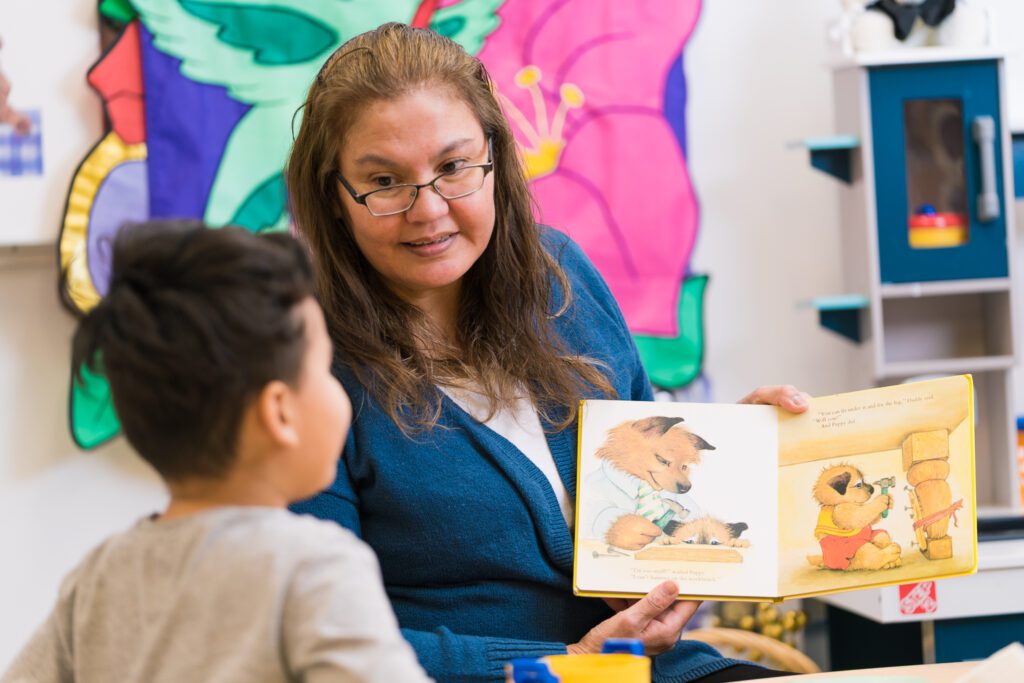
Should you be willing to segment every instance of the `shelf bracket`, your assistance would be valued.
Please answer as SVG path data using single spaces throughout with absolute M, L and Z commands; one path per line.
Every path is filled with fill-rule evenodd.
M 856 136 L 844 136 L 809 138 L 802 140 L 800 144 L 808 149 L 810 156 L 810 162 L 811 166 L 847 183 L 852 182 L 851 159 L 851 151 L 859 147 L 860 141 Z
M 863 341 L 863 332 L 861 324 L 861 311 L 867 309 L 869 304 L 867 297 L 860 295 L 821 296 L 811 300 L 810 305 L 818 311 L 819 322 L 821 326 L 834 332 L 856 343 Z

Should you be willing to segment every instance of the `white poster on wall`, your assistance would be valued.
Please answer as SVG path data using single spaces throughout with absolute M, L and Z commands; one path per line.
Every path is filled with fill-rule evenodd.
M 10 85 L 5 113 L 0 102 L 0 246 L 54 243 L 58 235 L 69 184 L 78 163 L 102 133 L 102 108 L 100 99 L 86 83 L 86 73 L 99 56 L 99 35 L 96 0 L 1 0 L 0 14 L 0 101 L 5 81 Z

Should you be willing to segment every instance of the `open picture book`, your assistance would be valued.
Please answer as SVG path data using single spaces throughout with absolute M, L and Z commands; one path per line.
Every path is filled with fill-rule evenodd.
M 588 400 L 581 403 L 575 533 L 574 590 L 578 595 L 640 597 L 666 578 L 677 581 L 684 596 L 730 600 L 776 600 L 974 573 L 977 553 L 972 378 L 964 375 L 811 399 L 808 411 L 796 416 L 774 406 Z

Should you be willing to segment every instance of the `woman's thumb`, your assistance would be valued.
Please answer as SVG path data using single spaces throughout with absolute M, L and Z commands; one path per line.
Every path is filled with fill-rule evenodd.
M 671 606 L 679 594 L 678 585 L 672 581 L 665 581 L 654 588 L 643 599 L 636 603 L 633 608 L 641 615 L 649 620 L 655 618 Z

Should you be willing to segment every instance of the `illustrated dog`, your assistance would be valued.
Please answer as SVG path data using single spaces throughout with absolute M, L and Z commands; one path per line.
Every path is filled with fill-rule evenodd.
M 867 483 L 859 470 L 849 465 L 835 465 L 827 468 L 819 475 L 813 488 L 813 497 L 821 507 L 815 532 L 823 554 L 806 557 L 812 565 L 835 570 L 884 569 L 901 566 L 901 549 L 885 531 L 871 528 L 892 505 L 890 495 L 879 495 L 873 498 L 874 488 Z
M 714 446 L 682 425 L 683 419 L 678 417 L 654 416 L 624 423 L 609 430 L 607 439 L 595 453 L 607 475 L 604 481 L 594 483 L 608 491 L 603 506 L 597 505 L 605 521 L 593 525 L 610 545 L 632 550 L 641 548 L 664 534 L 671 536 L 691 510 L 660 497 L 661 492 L 672 494 L 686 494 L 692 487 L 691 476 L 693 469 L 701 462 L 701 452 L 715 450 Z M 657 513 L 641 514 L 641 491 L 645 491 L 653 506 L 661 506 Z
M 731 547 L 750 547 L 750 541 L 740 538 L 741 533 L 749 528 L 744 522 L 726 523 L 712 517 L 705 516 L 680 523 L 670 536 L 664 536 L 658 541 L 663 544 L 698 544 L 715 546 L 719 545 Z

